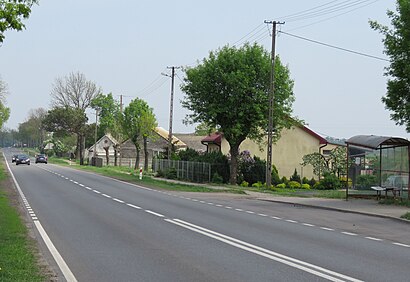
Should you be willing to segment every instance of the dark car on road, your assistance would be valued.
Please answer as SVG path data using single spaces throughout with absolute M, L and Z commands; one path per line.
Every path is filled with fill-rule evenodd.
M 31 165 L 30 164 L 30 159 L 27 155 L 21 154 L 19 155 L 17 155 L 17 157 L 15 161 L 16 165 L 23 164 Z
M 38 154 L 36 157 L 35 161 L 36 165 L 38 163 L 43 163 L 47 164 L 48 160 L 47 156 L 43 154 Z
M 14 163 L 15 162 L 18 155 L 16 154 L 12 156 L 12 163 Z

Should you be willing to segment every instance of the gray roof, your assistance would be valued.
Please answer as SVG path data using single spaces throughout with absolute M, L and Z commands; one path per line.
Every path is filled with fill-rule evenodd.
M 358 135 L 353 137 L 352 137 L 346 141 L 347 144 L 374 149 L 376 149 L 380 146 L 410 146 L 410 141 L 406 139 L 399 137 L 375 136 L 377 135 Z

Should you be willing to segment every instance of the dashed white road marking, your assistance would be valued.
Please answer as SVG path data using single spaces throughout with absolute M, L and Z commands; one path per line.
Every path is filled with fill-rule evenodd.
M 274 216 L 271 216 L 272 220 L 273 219 L 281 220 L 282 218 Z
M 145 210 L 145 212 L 146 212 L 153 215 L 160 217 L 166 217 L 164 215 L 154 212 L 150 210 Z
M 137 209 L 143 209 L 141 207 L 133 205 L 134 204 L 128 204 L 130 203 L 126 204 L 127 206 Z
M 336 231 L 334 229 L 325 227 L 320 227 L 320 229 L 328 231 Z M 346 234 L 349 235 L 351 234 Z
M 289 220 L 285 220 L 288 222 L 293 223 L 299 223 L 297 221 L 288 219 Z
M 121 203 L 125 203 L 125 202 L 119 199 L 115 198 L 112 199 L 115 201 Z
M 343 234 L 351 236 L 357 236 L 357 234 L 349 232 L 340 232 Z
M 392 243 L 395 245 L 403 247 L 410 248 L 410 245 L 399 243 Z
M 245 211 L 243 209 L 235 208 L 236 211 L 241 211 L 239 212 Z
M 377 241 L 384 241 L 382 239 L 371 237 L 364 237 L 367 239 Z
M 109 198 L 113 198 L 111 196 L 106 194 L 102 194 L 102 196 Z
M 315 225 L 307 223 L 302 223 L 302 225 L 311 227 L 315 227 Z
M 94 192 L 98 194 L 101 194 L 101 192 L 97 190 L 93 189 L 95 190 L 91 190 Z

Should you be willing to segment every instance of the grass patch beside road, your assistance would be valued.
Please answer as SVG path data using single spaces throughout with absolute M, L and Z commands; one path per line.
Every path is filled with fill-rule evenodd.
M 3 162 L 0 166 L 0 281 L 45 281 L 47 278 L 42 275 L 34 254 L 34 248 L 30 241 L 29 242 L 28 232 L 21 219 L 17 211 L 16 207 L 12 206 L 8 193 L 5 188 L 7 175 L 6 175 Z
M 407 213 L 401 216 L 401 218 L 405 219 L 410 220 L 410 212 Z
M 198 185 L 174 182 L 170 182 L 166 180 L 157 178 L 150 176 L 144 175 L 142 180 L 139 179 L 139 174 L 137 174 L 131 169 L 127 167 L 111 166 L 96 167 L 87 165 L 81 166 L 74 162 L 70 165 L 67 160 L 56 158 L 49 158 L 49 162 L 52 163 L 62 165 L 76 169 L 92 172 L 109 177 L 139 185 L 154 188 L 158 188 L 166 190 L 178 191 L 185 192 L 223 192 L 241 194 L 245 194 L 244 190 L 237 188 L 213 189 L 211 185 L 201 184 Z

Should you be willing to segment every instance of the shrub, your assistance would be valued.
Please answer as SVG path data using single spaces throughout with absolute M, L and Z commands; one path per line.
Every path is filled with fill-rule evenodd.
M 309 182 L 308 178 L 304 177 L 303 176 L 302 183 L 303 184 L 309 184 Z
M 305 183 L 301 185 L 301 189 L 303 189 L 310 190 L 311 188 L 309 184 Z
M 301 178 L 300 177 L 297 173 L 296 167 L 292 176 L 291 176 L 289 180 L 292 181 L 298 182 L 299 183 L 301 182 Z
M 243 182 L 239 185 L 242 187 L 249 187 L 249 183 L 245 181 L 241 181 Z
M 276 184 L 276 188 L 281 189 L 285 189 L 286 188 L 286 184 L 282 183 L 281 183 L 277 185 Z
M 176 168 L 172 167 L 170 168 L 166 171 L 166 178 L 171 179 L 177 179 L 177 172 Z
M 333 190 L 340 189 L 342 186 L 340 180 L 334 174 L 326 173 L 325 173 L 323 179 L 319 181 L 319 184 L 314 186 L 318 187 L 315 189 L 324 190 Z
M 157 177 L 164 177 L 165 175 L 165 174 L 162 170 L 158 170 L 156 174 Z
M 310 181 L 307 183 L 312 187 L 314 187 L 317 182 L 313 177 L 312 177 Z
M 289 182 L 285 176 L 283 176 L 281 180 L 281 183 L 285 184 L 285 186 L 286 186 L 288 182 Z
M 261 181 L 259 181 L 257 182 L 252 184 L 252 187 L 257 188 L 258 188 L 258 189 L 262 187 L 263 185 Z
M 297 189 L 301 188 L 301 184 L 299 182 L 295 181 L 289 181 L 287 186 L 291 189 Z
M 219 184 L 223 183 L 223 178 L 216 172 L 215 172 L 212 177 L 212 183 L 215 183 Z
M 265 179 L 266 171 L 266 161 L 262 160 L 255 156 L 252 158 L 249 151 L 242 151 L 238 159 L 238 183 L 241 183 L 241 181 L 245 181 L 251 183 L 255 183 L 259 181 L 263 181 Z
M 273 165 L 272 168 L 272 184 L 276 185 L 282 183 L 278 173 L 278 171 L 275 165 Z
M 373 185 L 376 185 L 377 183 L 377 177 L 374 175 L 359 175 L 357 178 L 357 187 L 360 188 L 369 188 Z

